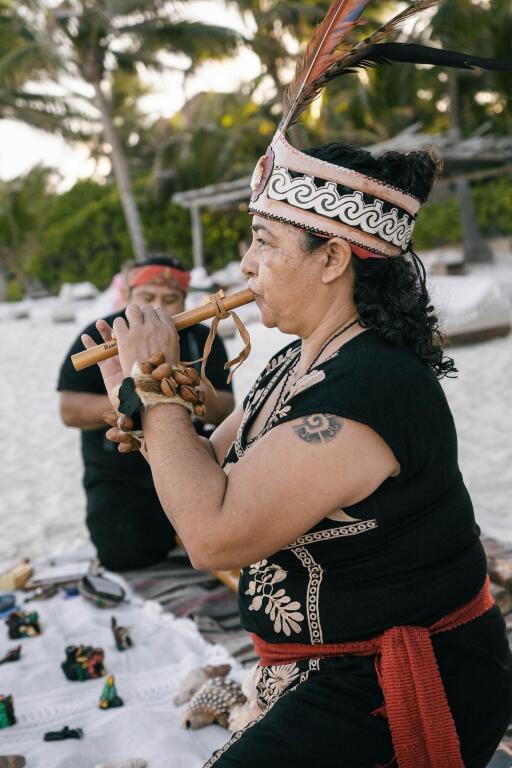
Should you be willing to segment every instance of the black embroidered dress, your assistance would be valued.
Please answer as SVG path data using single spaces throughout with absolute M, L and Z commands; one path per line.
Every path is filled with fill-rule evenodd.
M 364 640 L 398 624 L 427 626 L 475 597 L 486 578 L 486 562 L 470 498 L 458 467 L 456 430 L 444 393 L 434 373 L 409 349 L 386 342 L 372 329 L 351 339 L 336 353 L 297 381 L 267 428 L 307 416 L 330 414 L 367 424 L 387 442 L 402 467 L 399 476 L 387 480 L 363 502 L 333 512 L 280 551 L 241 570 L 239 604 L 243 627 L 270 643 L 329 643 Z M 267 668 L 259 672 L 257 684 L 260 705 L 266 708 L 260 721 L 234 736 L 231 744 L 206 765 L 227 766 L 372 766 L 390 760 L 393 752 L 386 721 L 371 714 L 383 703 L 371 658 L 342 657 L 337 659 L 318 659 Z M 466 766 L 485 766 L 505 729 L 512 710 L 512 667 L 502 617 L 495 608 L 481 618 L 432 640 L 458 733 Z M 247 433 L 263 404 L 300 355 L 300 341 L 295 341 L 270 360 L 246 398 L 244 418 L 223 465 L 226 473 L 260 436 L 248 441 Z M 283 725 L 290 729 L 282 750 L 274 741 Z M 289 736 L 296 728 L 297 748 L 290 746 Z M 294 514 L 283 497 L 283 514 Z M 308 748 L 303 737 L 308 730 L 313 741 Z

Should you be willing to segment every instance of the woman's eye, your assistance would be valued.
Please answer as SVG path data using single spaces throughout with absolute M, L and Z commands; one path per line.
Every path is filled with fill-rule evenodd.
M 261 244 L 264 245 L 266 244 L 264 240 L 261 238 L 256 238 L 256 241 Z

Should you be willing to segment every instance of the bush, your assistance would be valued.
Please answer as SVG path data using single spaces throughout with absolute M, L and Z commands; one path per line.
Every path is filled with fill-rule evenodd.
M 475 204 L 477 218 L 483 237 L 488 238 L 512 234 L 512 178 L 503 177 L 480 182 L 471 187 L 472 196 Z M 414 245 L 419 250 L 425 250 L 441 246 L 460 243 L 462 239 L 461 224 L 457 197 L 453 195 L 441 201 L 427 204 L 419 216 L 414 232 Z

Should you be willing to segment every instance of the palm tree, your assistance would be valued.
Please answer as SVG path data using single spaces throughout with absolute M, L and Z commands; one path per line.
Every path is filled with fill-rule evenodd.
M 58 68 L 58 63 L 50 46 L 30 22 L 25 14 L 19 13 L 11 0 L 0 0 L 0 119 L 18 120 L 39 129 L 52 133 L 58 132 L 69 138 L 78 138 L 78 120 L 83 120 L 84 115 L 70 105 L 62 96 L 45 92 L 42 82 L 55 78 Z
M 83 104 L 86 99 L 76 93 L 80 83 L 89 87 L 92 95 L 88 104 L 94 108 L 90 116 L 97 119 L 110 152 L 112 168 L 118 187 L 135 257 L 139 262 L 145 255 L 143 232 L 139 214 L 133 194 L 125 148 L 121 141 L 114 114 L 112 85 L 116 72 L 136 73 L 141 67 L 151 70 L 162 70 L 164 66 L 161 56 L 162 51 L 183 54 L 189 58 L 189 69 L 208 58 L 222 56 L 234 49 L 239 42 L 236 33 L 223 27 L 185 20 L 179 16 L 178 9 L 186 6 L 185 0 L 174 0 L 173 4 L 160 0 L 147 0 L 142 4 L 133 0 L 65 0 L 58 7 L 41 9 L 41 2 L 23 3 L 17 1 L 13 4 L 30 8 L 29 18 L 32 26 L 47 43 L 46 53 L 54 61 L 60 84 L 74 83 L 75 93 L 69 93 L 68 105 Z

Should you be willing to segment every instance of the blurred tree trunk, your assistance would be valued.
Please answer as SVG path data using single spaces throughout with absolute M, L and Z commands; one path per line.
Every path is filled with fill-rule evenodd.
M 460 179 L 454 184 L 458 200 L 463 238 L 463 247 L 464 261 L 469 264 L 474 263 L 489 263 L 493 261 L 492 251 L 482 236 L 479 228 L 469 183 L 466 179 Z M 458 94 L 458 74 L 452 70 L 448 74 L 449 113 L 451 129 L 457 137 L 461 138 L 461 119 Z
M 114 175 L 117 183 L 124 212 L 136 261 L 141 263 L 145 258 L 145 249 L 142 225 L 139 213 L 132 190 L 128 166 L 111 114 L 110 107 L 101 86 L 100 82 L 96 81 L 92 83 L 94 87 L 97 106 L 100 111 L 104 135 L 111 147 L 111 158 Z

